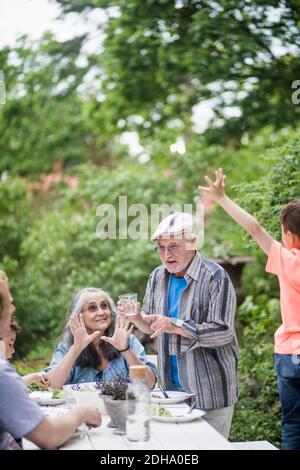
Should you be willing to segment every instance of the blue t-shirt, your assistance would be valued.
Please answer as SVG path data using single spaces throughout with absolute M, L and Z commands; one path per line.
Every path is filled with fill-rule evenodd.
M 187 282 L 184 277 L 175 277 L 172 273 L 170 280 L 168 298 L 168 311 L 169 317 L 178 319 L 179 313 L 179 306 L 180 300 L 182 293 L 187 286 Z M 182 389 L 179 381 L 178 373 L 177 358 L 174 354 L 171 358 L 171 378 L 173 383 L 177 389 Z
M 120 355 L 119 357 L 109 362 L 106 368 L 102 371 L 89 367 L 80 367 L 76 365 L 73 365 L 68 378 L 65 384 L 70 384 L 90 382 L 96 382 L 101 380 L 108 381 L 112 381 L 122 377 L 129 380 L 129 371 L 126 360 Z M 131 350 L 139 359 L 152 369 L 153 373 L 157 378 L 157 368 L 153 363 L 149 362 L 143 346 L 134 335 L 130 335 L 129 340 Z M 48 371 L 55 367 L 64 357 L 67 353 L 70 347 L 66 342 L 61 342 L 54 351 L 50 365 L 44 371 Z
M 37 427 L 45 417 L 44 413 L 39 407 L 29 396 L 28 390 L 26 386 L 11 364 L 9 364 L 0 354 L 0 450 L 4 450 L 8 449 L 8 433 L 12 435 L 15 439 L 25 436 Z

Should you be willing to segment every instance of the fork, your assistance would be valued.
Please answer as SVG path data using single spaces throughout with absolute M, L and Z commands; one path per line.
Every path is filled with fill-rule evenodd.
M 160 384 L 159 387 L 164 396 L 164 397 L 168 399 L 169 397 L 169 396 L 162 386 Z
M 196 405 L 196 400 L 194 397 L 194 400 L 192 404 L 191 404 L 187 413 L 187 414 L 191 414 Z

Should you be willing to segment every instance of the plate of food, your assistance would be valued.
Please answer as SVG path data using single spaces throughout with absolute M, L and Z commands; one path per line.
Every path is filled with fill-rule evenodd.
M 40 405 L 52 405 L 50 406 L 62 404 L 65 400 L 65 395 L 63 390 L 57 389 L 51 389 L 53 390 L 45 391 L 35 391 L 31 392 L 29 396 L 37 403 Z
M 151 402 L 157 404 L 174 404 L 182 402 L 194 396 L 195 396 L 195 394 L 178 391 L 168 391 L 164 392 L 167 393 L 168 397 L 165 397 L 162 391 L 158 389 L 157 390 L 153 390 L 151 393 Z
M 186 422 L 193 421 L 199 418 L 205 414 L 205 411 L 197 409 L 190 411 L 188 407 L 172 407 L 170 406 L 164 407 L 160 405 L 152 405 L 151 411 L 151 415 L 152 419 L 163 422 Z

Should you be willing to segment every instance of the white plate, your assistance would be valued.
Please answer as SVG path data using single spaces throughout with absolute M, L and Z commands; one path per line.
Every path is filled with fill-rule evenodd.
M 195 394 L 178 391 L 166 391 L 166 394 L 167 392 L 169 398 L 165 398 L 163 394 L 160 390 L 153 390 L 151 393 L 151 401 L 152 403 L 163 404 L 173 404 L 182 402 L 189 398 L 194 396 Z
M 172 410 L 169 406 L 169 408 L 165 408 L 172 413 L 172 416 L 158 416 L 152 415 L 152 419 L 156 420 L 156 421 L 176 423 L 177 422 L 186 422 L 193 421 L 197 419 L 198 419 L 206 413 L 203 410 L 195 409 L 190 413 L 188 413 L 188 407 L 186 410 L 173 408 Z
M 62 404 L 65 400 L 65 398 L 52 398 L 52 392 L 50 391 L 35 391 L 29 394 L 29 396 L 36 402 L 40 405 L 57 405 Z

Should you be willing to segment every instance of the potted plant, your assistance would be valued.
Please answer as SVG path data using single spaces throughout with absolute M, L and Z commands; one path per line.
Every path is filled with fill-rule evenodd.
M 102 385 L 100 395 L 104 400 L 105 405 L 107 412 L 111 419 L 111 423 L 108 423 L 108 427 L 116 428 L 114 432 L 116 434 L 125 434 L 127 409 L 128 405 L 126 398 L 126 394 L 128 386 L 128 382 L 123 378 L 116 379 L 118 380 L 107 382 L 103 381 Z M 133 407 L 135 402 L 132 402 Z M 130 399 L 130 395 L 128 398 Z

